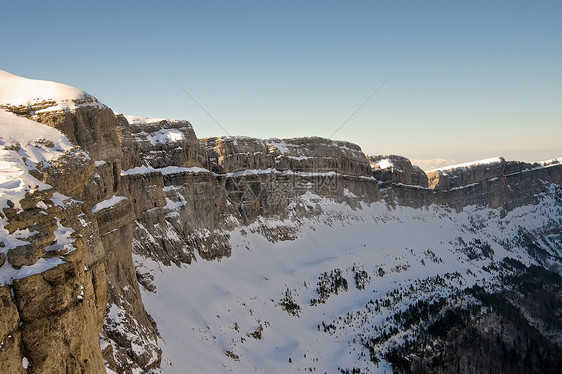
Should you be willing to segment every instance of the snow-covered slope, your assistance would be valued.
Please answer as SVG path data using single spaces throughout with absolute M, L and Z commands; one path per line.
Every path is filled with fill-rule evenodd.
M 41 162 L 49 162 L 59 157 L 67 151 L 71 150 L 73 146 L 67 138 L 57 130 L 51 127 L 23 118 L 19 117 L 14 114 L 0 110 L 0 144 L 3 148 L 2 151 L 4 155 L 10 154 L 10 151 L 15 151 L 21 157 L 25 158 L 26 164 L 25 169 L 31 168 L 35 169 Z M 18 168 L 19 172 L 24 171 Z
M 547 268 L 560 269 L 561 240 L 558 235 L 542 236 L 538 246 L 551 249 L 542 259 L 535 258 L 521 242 L 521 231 L 539 234 L 562 226 L 562 206 L 559 200 L 560 191 L 553 188 L 539 204 L 518 208 L 502 219 L 498 210 L 469 207 L 460 212 L 454 212 L 435 206 L 419 209 L 404 207 L 392 208 L 381 202 L 355 210 L 340 204 L 326 204 L 323 198 L 309 194 L 297 203 L 324 211 L 318 218 L 281 221 L 262 220 L 231 232 L 232 256 L 219 262 L 198 261 L 183 267 L 166 267 L 140 256 L 134 258 L 139 271 L 154 278 L 155 292 L 145 291 L 143 297 L 147 309 L 158 324 L 164 357 L 162 370 L 166 373 L 182 373 L 188 370 L 203 373 L 256 373 L 337 372 L 341 369 L 361 369 L 361 373 L 392 373 L 392 368 L 385 355 L 407 339 L 414 340 L 419 332 L 440 318 L 437 313 L 407 328 L 395 317 L 420 301 L 436 302 L 442 298 L 448 299 L 439 312 L 465 305 L 470 298 L 460 294 L 476 285 L 490 291 L 502 288 L 502 275 L 507 271 L 503 261 L 505 257 L 517 259 L 527 266 L 539 263 Z M 303 229 L 295 241 L 271 243 L 264 238 L 263 231 L 293 225 Z M 390 337 L 375 344 L 370 342 L 384 333 Z M 422 344 L 436 348 L 441 344 L 436 340 Z M 553 333 L 560 339 L 561 329 Z M 371 345 L 375 354 L 368 352 Z
M 64 110 L 72 110 L 79 106 L 93 106 L 102 108 L 106 107 L 92 96 L 76 88 L 59 83 L 49 81 L 28 79 L 14 75 L 4 71 L 0 70 L 0 107 L 9 107 L 24 110 L 29 108 L 33 108 L 34 115 L 42 112 Z

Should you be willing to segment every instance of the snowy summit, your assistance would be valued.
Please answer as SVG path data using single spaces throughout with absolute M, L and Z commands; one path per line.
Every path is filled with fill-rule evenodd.
M 71 110 L 81 106 L 86 106 L 105 107 L 97 99 L 83 91 L 73 87 L 63 84 L 49 81 L 29 79 L 17 76 L 0 69 L 0 107 L 28 107 L 34 109 L 35 114 L 48 111 Z

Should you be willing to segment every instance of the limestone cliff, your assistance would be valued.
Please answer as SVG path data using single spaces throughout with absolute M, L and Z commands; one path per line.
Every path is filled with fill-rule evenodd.
M 1 194 L 1 246 L 0 266 L 2 277 L 2 310 L 0 338 L 0 361 L 5 372 L 55 373 L 103 372 L 104 366 L 99 344 L 99 333 L 102 327 L 106 304 L 105 284 L 102 276 L 104 264 L 92 260 L 95 249 L 89 247 L 88 233 L 89 217 L 82 212 L 82 203 L 60 193 L 71 194 L 79 190 L 79 184 L 87 181 L 93 172 L 93 163 L 81 149 L 73 146 L 58 132 L 47 127 L 2 111 L 0 115 L 0 124 L 4 148 L 0 152 L 3 173 L 0 185 Z M 77 176 L 77 168 L 86 174 L 67 184 L 62 183 L 62 175 Z
M 213 164 L 213 171 L 217 172 L 228 173 L 249 169 L 275 169 L 279 171 L 308 172 L 313 172 L 317 173 L 335 171 L 342 174 L 354 176 L 370 176 L 370 168 L 368 162 L 361 150 L 357 145 L 348 142 L 338 141 L 316 137 L 284 139 L 260 139 L 245 137 L 219 137 L 202 139 L 206 146 L 209 157 Z
M 188 122 L 144 119 L 130 116 L 131 123 L 120 121 L 124 159 L 129 158 L 121 174 L 120 193 L 132 200 L 135 217 L 134 244 L 137 253 L 157 259 L 165 263 L 189 263 L 198 255 L 205 259 L 213 259 L 230 255 L 231 248 L 228 239 L 228 231 L 237 225 L 254 221 L 259 217 L 287 218 L 292 211 L 288 208 L 298 197 L 308 192 L 357 205 L 357 198 L 349 200 L 349 196 L 362 196 L 367 202 L 378 199 L 378 186 L 371 176 L 368 162 L 357 145 L 318 138 L 280 139 L 265 140 L 245 137 L 226 137 L 198 140 Z M 138 150 L 139 158 L 130 157 L 131 150 Z
M 134 147 L 134 153 L 125 149 L 123 153 L 124 160 L 123 169 L 126 170 L 138 166 L 144 165 L 156 168 L 162 168 L 170 165 L 185 167 L 197 166 L 202 167 L 208 167 L 209 162 L 206 153 L 189 122 L 174 120 L 156 120 L 133 116 L 120 117 L 120 128 L 128 142 L 123 141 L 124 146 Z M 118 152 L 120 147 L 115 147 Z M 133 156 L 136 160 L 130 160 Z
M 222 230 L 228 210 L 224 182 L 217 178 L 208 170 L 210 163 L 203 145 L 196 136 L 191 125 L 187 121 L 155 120 L 129 116 L 130 124 L 124 116 L 119 124 L 123 138 L 122 146 L 124 161 L 121 173 L 121 194 L 128 197 L 132 203 L 134 215 L 133 245 L 137 253 L 157 259 L 166 265 L 188 263 L 194 259 L 196 253 L 207 259 L 218 258 L 229 255 L 230 249 L 226 235 Z
M 309 193 L 356 205 L 360 196 L 366 201 L 375 201 L 378 197 L 378 185 L 371 176 L 368 162 L 358 146 L 348 143 L 319 138 L 279 139 L 259 139 L 244 137 L 227 137 L 203 139 L 204 149 L 186 121 L 182 122 L 184 127 L 180 135 L 177 125 L 170 126 L 171 121 L 140 120 L 136 117 L 134 127 L 123 122 L 122 133 L 143 134 L 126 137 L 133 142 L 127 145 L 128 149 L 144 149 L 139 153 L 150 155 L 159 154 L 162 149 L 190 149 L 186 157 L 176 158 L 159 157 L 156 164 L 151 157 L 128 165 L 132 168 L 122 171 L 120 192 L 132 200 L 136 217 L 135 248 L 138 253 L 158 259 L 166 264 L 192 261 L 196 254 L 205 259 L 213 259 L 230 255 L 231 248 L 228 239 L 228 231 L 237 225 L 251 223 L 260 217 L 286 219 L 293 213 L 289 208 L 304 194 Z M 292 239 L 290 227 L 281 236 L 271 233 L 268 237 Z M 201 150 L 205 151 L 207 159 L 201 157 Z M 302 204 L 294 209 L 305 209 Z
M 428 187 L 428 177 L 422 169 L 414 165 L 406 158 L 402 156 L 392 155 L 385 156 L 381 155 L 377 156 L 368 156 L 374 177 L 381 182 L 391 182 L 396 184 L 411 185 L 424 187 Z
M 418 185 L 393 182 L 384 186 L 383 191 L 385 198 L 389 203 L 394 204 L 419 207 L 437 204 L 459 210 L 469 205 L 499 208 L 505 213 L 523 205 L 536 203 L 539 197 L 546 192 L 551 184 L 560 184 L 562 167 L 559 159 L 533 164 L 515 161 L 505 161 L 502 157 L 493 159 L 450 167 L 428 172 L 428 185 L 422 184 Z
M 132 204 L 123 197 L 117 198 L 120 182 L 122 136 L 118 124 L 119 118 L 108 108 L 84 92 L 58 83 L 30 80 L 1 72 L 0 102 L 3 146 L 2 162 L 18 173 L 3 174 L 2 190 L 6 192 L 2 199 L 4 240 L 2 258 L 7 258 L 1 269 L 9 278 L 3 278 L 3 289 L 11 288 L 12 297 L 2 297 L 7 312 L 2 338 L 2 357 L 3 367 L 37 373 L 101 373 L 106 365 L 119 373 L 159 367 L 160 351 L 156 345 L 157 331 L 143 307 L 131 254 L 133 221 Z M 120 320 L 109 320 L 105 317 L 117 309 L 128 318 Z

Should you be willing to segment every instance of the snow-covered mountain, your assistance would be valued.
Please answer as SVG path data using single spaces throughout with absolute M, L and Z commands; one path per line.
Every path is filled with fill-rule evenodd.
M 562 159 L 530 164 L 497 158 L 424 172 L 401 156 L 365 156 L 356 144 L 319 138 L 259 139 L 244 137 L 197 138 L 190 122 L 117 115 L 90 95 L 58 83 L 30 80 L 0 72 L 1 205 L 0 290 L 3 306 L 0 322 L 0 366 L 5 372 L 232 373 L 342 372 L 497 373 L 557 372 L 561 366 L 562 322 Z

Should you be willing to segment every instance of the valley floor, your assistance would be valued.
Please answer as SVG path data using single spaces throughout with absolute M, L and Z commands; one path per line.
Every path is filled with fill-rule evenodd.
M 537 264 L 560 271 L 561 236 L 547 234 L 552 227 L 561 227 L 561 206 L 554 193 L 544 197 L 541 204 L 519 208 L 502 217 L 498 210 L 469 207 L 458 213 L 433 206 L 423 209 L 389 206 L 381 201 L 354 211 L 346 206 L 323 202 L 310 195 L 300 203 L 323 212 L 315 218 L 257 222 L 231 232 L 232 257 L 210 262 L 199 259 L 190 265 L 167 267 L 138 255 L 134 257 L 138 272 L 152 275 L 156 292 L 143 290 L 143 300 L 147 310 L 157 322 L 161 336 L 160 345 L 163 351 L 162 373 L 260 373 L 335 372 L 392 373 L 390 351 L 417 339 L 422 347 L 408 352 L 416 357 L 437 348 L 444 342 L 434 335 L 429 339 L 421 332 L 430 330 L 448 309 L 461 310 L 477 303 L 480 309 L 472 312 L 472 320 L 486 311 L 488 307 L 464 291 L 477 285 L 490 293 L 504 288 L 504 278 L 514 270 L 505 266 L 504 258 L 509 257 L 527 266 Z M 298 233 L 295 241 L 270 242 L 261 234 L 272 230 L 293 230 Z M 411 313 L 416 305 L 438 305 L 440 309 L 409 322 L 401 318 Z M 535 320 L 535 327 L 552 340 L 560 340 L 562 329 L 548 329 Z M 530 236 L 540 250 L 530 251 L 524 240 Z

